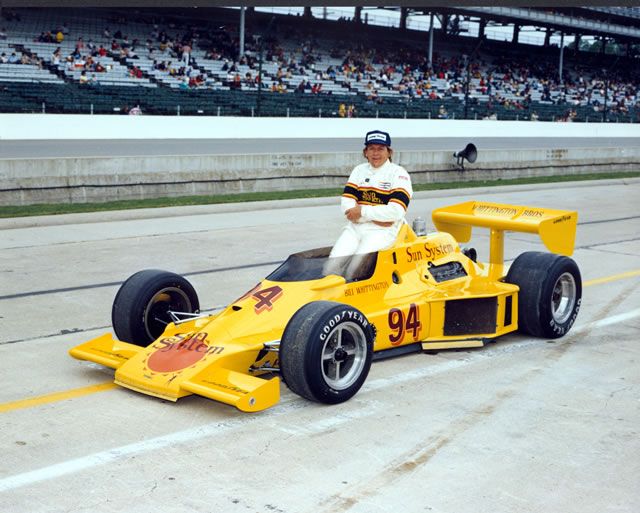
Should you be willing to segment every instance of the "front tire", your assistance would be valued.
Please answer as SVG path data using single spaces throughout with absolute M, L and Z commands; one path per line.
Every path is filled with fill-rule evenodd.
M 117 339 L 145 347 L 155 340 L 164 332 L 166 325 L 173 321 L 169 311 L 192 313 L 198 312 L 199 302 L 197 294 L 192 285 L 183 277 L 174 273 L 160 270 L 143 270 L 134 274 L 125 281 L 118 291 L 114 300 L 112 310 L 112 323 Z
M 365 381 L 370 369 L 373 353 L 374 330 L 372 326 L 360 311 L 348 305 L 327 301 L 315 301 L 304 306 L 295 313 L 287 325 L 281 340 L 279 352 L 280 368 L 283 380 L 292 391 L 308 399 L 328 404 L 337 404 L 348 400 L 356 394 Z
M 519 330 L 534 336 L 554 339 L 564 336 L 574 323 L 581 305 L 582 284 L 580 272 L 576 262 L 568 257 L 542 252 L 525 252 L 517 257 L 511 266 L 505 280 L 520 287 L 518 298 L 518 316 Z

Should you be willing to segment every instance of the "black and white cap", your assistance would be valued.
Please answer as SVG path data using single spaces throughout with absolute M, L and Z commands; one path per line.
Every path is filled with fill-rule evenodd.
M 383 145 L 390 147 L 391 145 L 391 139 L 389 133 L 378 130 L 368 131 L 365 137 L 365 146 L 372 144 L 376 144 Z

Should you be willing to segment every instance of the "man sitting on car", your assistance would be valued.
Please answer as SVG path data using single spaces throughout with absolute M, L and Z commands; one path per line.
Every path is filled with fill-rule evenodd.
M 401 226 L 413 192 L 410 176 L 404 168 L 392 162 L 393 152 L 389 133 L 374 129 L 366 134 L 363 155 L 368 161 L 353 168 L 345 187 L 341 199 L 341 208 L 348 221 L 330 253 L 331 258 L 353 255 L 346 267 L 344 275 L 347 280 L 353 279 L 355 273 L 362 262 L 364 254 L 378 251 L 390 247 L 394 242 Z M 325 274 L 338 274 L 345 259 L 329 260 L 325 268 Z

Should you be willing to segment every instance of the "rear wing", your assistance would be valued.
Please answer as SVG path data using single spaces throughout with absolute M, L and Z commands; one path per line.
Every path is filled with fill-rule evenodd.
M 437 209 L 432 212 L 432 218 L 437 230 L 450 233 L 459 242 L 468 242 L 471 237 L 472 227 L 483 227 L 491 229 L 491 263 L 502 265 L 504 260 L 504 231 L 511 231 L 538 234 L 546 247 L 552 252 L 568 256 L 573 253 L 578 215 L 576 211 L 570 211 L 475 201 L 471 201 Z

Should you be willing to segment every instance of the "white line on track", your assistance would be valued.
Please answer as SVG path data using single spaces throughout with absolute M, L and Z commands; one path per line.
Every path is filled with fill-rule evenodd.
M 625 313 L 616 315 L 602 319 L 598 321 L 594 321 L 584 326 L 584 328 L 596 328 L 605 327 L 610 325 L 617 324 L 624 322 L 636 317 L 640 316 L 640 308 Z
M 0 492 L 8 491 L 81 471 L 120 460 L 124 458 L 149 452 L 209 437 L 214 437 L 245 426 L 253 422 L 263 422 L 266 417 L 276 417 L 305 407 L 308 403 L 299 397 L 290 397 L 272 409 L 255 416 L 248 416 L 226 422 L 216 422 L 103 451 L 0 479 Z M 467 359 L 447 360 L 436 365 L 422 368 L 391 377 L 368 381 L 363 388 L 364 393 L 446 372 L 478 361 L 478 357 L 487 356 L 482 353 L 473 353 L 474 358 Z M 640 308 L 573 328 L 578 331 L 618 324 L 640 316 Z M 307 433 L 321 431 L 362 417 L 362 414 L 353 413 L 338 416 L 332 421 L 323 420 L 307 426 Z M 305 434 L 296 432 L 291 434 Z

